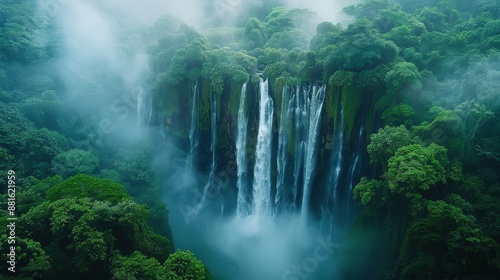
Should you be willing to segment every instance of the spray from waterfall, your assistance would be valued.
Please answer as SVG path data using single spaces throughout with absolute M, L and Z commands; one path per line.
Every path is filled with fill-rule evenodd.
M 286 189 L 286 185 L 285 181 L 288 155 L 288 138 L 289 120 L 290 112 L 289 110 L 290 106 L 289 87 L 287 86 L 283 88 L 282 95 L 282 100 L 280 118 L 279 132 L 277 162 L 277 171 L 278 173 L 276 185 L 277 190 L 275 198 L 275 204 L 277 208 L 282 211 L 286 211 L 287 201 Z
M 237 186 L 238 190 L 237 201 L 237 209 L 236 209 L 238 217 L 244 217 L 250 214 L 251 209 L 250 209 L 247 186 L 247 153 L 246 148 L 247 134 L 248 118 L 245 113 L 245 107 L 247 83 L 244 83 L 241 89 L 240 101 L 239 105 L 236 144 L 237 175 Z
M 324 199 L 321 208 L 321 218 L 320 229 L 324 234 L 328 233 L 328 237 L 333 235 L 334 218 L 333 220 L 334 213 L 333 212 L 338 204 L 338 192 L 339 182 L 343 165 L 343 155 L 342 155 L 344 136 L 344 113 L 342 101 L 339 95 L 339 109 L 340 115 L 338 125 L 339 126 L 334 128 L 332 143 L 330 166 L 325 188 Z
M 196 161 L 196 158 L 198 150 L 198 121 L 197 117 L 198 107 L 198 83 L 196 83 L 193 90 L 192 100 L 191 117 L 191 124 L 189 133 L 190 145 L 190 149 L 189 154 L 187 160 L 187 170 L 191 170 Z
M 261 77 L 259 85 L 260 98 L 259 105 L 259 124 L 255 157 L 253 192 L 254 203 L 253 214 L 260 219 L 267 219 L 271 213 L 271 171 L 272 133 L 273 115 L 274 111 L 273 106 L 273 100 L 270 98 L 268 90 L 268 80 L 264 81 Z
M 326 86 L 324 85 L 318 89 L 316 86 L 313 87 L 307 110 L 309 118 L 308 121 L 307 142 L 305 144 L 304 182 L 303 187 L 301 218 L 304 223 L 306 221 L 309 211 L 309 207 L 312 184 L 317 157 L 318 131 L 321 118 L 321 113 L 325 96 Z
M 304 120 L 306 112 L 304 111 L 305 105 L 305 96 L 301 94 L 300 87 L 296 86 L 296 92 L 294 98 L 294 117 L 295 127 L 294 125 L 295 133 L 294 171 L 293 178 L 294 176 L 293 191 L 293 200 L 291 206 L 293 210 L 296 210 L 298 202 L 297 200 L 300 180 L 301 178 L 303 164 L 304 144 L 305 141 L 304 136 Z
M 357 141 L 358 141 L 356 148 L 356 152 L 354 156 L 353 164 L 349 167 L 347 185 L 349 187 L 348 192 L 346 208 L 346 215 L 345 219 L 346 225 L 350 218 L 350 211 L 353 192 L 354 185 L 356 184 L 359 179 L 359 175 L 360 171 L 359 169 L 362 145 L 362 140 L 364 136 L 364 123 L 360 127 Z
M 216 92 L 212 91 L 211 98 L 211 145 L 210 147 L 212 155 L 212 162 L 209 177 L 205 185 L 203 190 L 203 194 L 202 198 L 200 202 L 196 207 L 196 211 L 198 214 L 200 210 L 206 206 L 206 202 L 207 196 L 211 190 L 214 185 L 215 174 L 216 166 L 216 153 L 217 129 L 216 125 L 217 117 L 217 105 L 215 93 Z M 221 205 L 222 210 L 223 212 L 223 204 Z M 223 203 L 223 199 L 222 202 Z

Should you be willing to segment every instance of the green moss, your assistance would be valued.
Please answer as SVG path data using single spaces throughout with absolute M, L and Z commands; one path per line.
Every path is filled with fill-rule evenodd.
M 326 98 L 326 106 L 327 118 L 329 121 L 333 120 L 334 130 L 334 132 L 337 127 L 339 127 L 339 123 L 338 123 L 340 120 L 338 112 L 340 98 L 339 100 L 339 95 L 341 95 L 342 91 L 341 87 L 335 85 L 333 81 L 333 76 L 331 76 L 328 82 L 328 86 L 326 95 L 325 100 Z
M 228 95 L 227 100 L 228 98 L 227 105 L 228 109 L 231 115 L 233 116 L 237 116 L 238 114 L 240 100 L 241 94 L 241 90 L 243 83 L 239 82 L 231 81 L 230 93 Z
M 329 85 L 326 94 L 325 98 L 326 112 L 326 118 L 329 120 L 334 120 L 335 122 L 335 118 L 337 114 L 338 104 L 338 94 L 337 96 L 338 89 L 335 87 Z
M 163 110 L 165 118 L 169 118 L 173 116 L 172 115 L 180 112 L 180 102 L 181 96 L 183 92 L 180 89 L 181 85 L 176 85 L 178 86 L 168 86 L 167 90 L 163 93 L 158 96 L 160 105 Z
M 177 137 L 184 138 L 186 138 L 186 140 L 189 136 L 188 132 L 184 130 L 176 130 L 172 131 L 172 134 Z
M 211 118 L 210 113 L 211 104 L 210 99 L 212 88 L 209 80 L 203 79 L 199 99 L 199 105 L 198 109 L 199 119 L 199 129 L 203 131 L 207 131 L 210 130 L 210 122 Z
M 288 94 L 283 92 L 284 88 L 286 90 L 285 86 L 287 85 L 283 84 L 279 84 L 278 80 L 276 83 L 278 85 L 274 88 L 276 88 L 276 91 L 274 93 L 274 103 L 276 120 L 278 124 L 281 122 L 281 111 L 284 94 Z
M 372 99 L 370 103 L 370 105 L 365 124 L 365 129 L 366 131 L 365 136 L 366 140 L 365 138 L 366 143 L 369 143 L 370 135 L 375 131 L 376 127 L 375 128 L 376 122 L 379 118 L 380 120 L 380 112 L 377 111 L 377 107 L 376 105 L 378 100 L 379 100 L 384 97 L 385 92 L 381 91 L 379 92 L 372 93 Z
M 410 105 L 403 103 L 391 107 L 385 110 L 382 114 L 381 118 L 385 121 L 386 125 L 397 126 L 403 124 L 408 127 L 412 126 L 413 121 L 412 119 L 415 114 L 414 109 Z
M 344 114 L 344 121 L 346 136 L 346 140 L 349 141 L 356 121 L 356 116 L 361 108 L 361 93 L 353 87 L 342 87 L 342 99 Z
M 464 129 L 464 125 L 460 117 L 455 112 L 437 107 L 434 107 L 429 110 L 438 113 L 434 120 L 430 123 L 426 122 L 419 126 L 414 126 L 411 131 L 428 143 L 434 142 L 443 146 L 450 150 L 451 155 L 460 155 L 463 151 L 465 143 Z
M 118 202 L 125 200 L 132 200 L 123 186 L 109 179 L 103 179 L 95 178 L 91 176 L 83 174 L 79 174 L 68 179 L 55 186 L 48 190 L 47 195 L 47 200 L 54 201 L 60 199 L 69 197 L 80 198 L 89 197 L 93 199 L 101 201 Z

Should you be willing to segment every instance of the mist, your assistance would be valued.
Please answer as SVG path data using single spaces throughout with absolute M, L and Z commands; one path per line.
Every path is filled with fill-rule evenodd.
M 182 279 L 188 270 L 191 278 L 223 280 L 372 279 L 496 279 L 500 266 L 499 200 L 500 140 L 500 94 L 500 5 L 498 1 L 326 0 L 313 1 L 295 0 L 143 0 L 1 0 L 0 5 L 0 138 L 1 169 L 17 178 L 1 178 L 9 213 L 23 225 L 1 237 L 17 246 L 3 249 L 12 254 L 1 256 L 11 268 L 0 273 L 6 277 L 74 279 Z M 66 216 L 73 209 L 80 214 Z
M 63 57 L 54 62 L 65 85 L 64 99 L 71 110 L 76 110 L 83 120 L 90 109 L 100 108 L 96 126 L 92 135 L 97 135 L 101 141 L 115 142 L 120 145 L 135 145 L 149 137 L 155 138 L 161 146 L 159 155 L 153 160 L 152 164 L 160 177 L 160 182 L 164 190 L 164 199 L 170 212 L 169 219 L 176 248 L 191 251 L 208 266 L 215 279 L 322 279 L 335 276 L 336 272 L 330 265 L 335 260 L 338 241 L 320 233 L 315 222 L 304 224 L 298 215 L 261 219 L 252 215 L 244 218 L 231 214 L 222 216 L 213 209 L 218 202 L 216 196 L 210 197 L 200 209 L 203 186 L 208 179 L 208 172 L 185 169 L 187 155 L 184 149 L 168 138 L 161 137 L 157 127 L 146 128 L 149 132 L 138 127 L 140 94 L 152 95 L 146 85 L 153 76 L 146 52 L 149 43 L 140 38 L 141 30 L 150 26 L 162 15 L 168 14 L 199 30 L 218 24 L 229 25 L 235 24 L 248 10 L 264 5 L 265 1 L 220 1 L 212 3 L 200 0 L 171 1 L 149 0 L 140 2 L 110 0 L 106 1 L 65 1 L 50 10 L 49 16 L 59 21 L 63 31 Z M 342 8 L 349 3 L 345 1 L 331 3 L 331 1 L 309 2 L 289 0 L 277 3 L 293 8 L 310 9 L 317 14 L 311 26 L 323 21 L 346 24 L 351 18 L 342 13 Z M 229 180 L 235 177 L 224 173 L 220 180 Z M 97 83 L 86 83 L 82 81 L 100 81 Z M 313 36 L 314 29 L 306 30 Z M 41 1 L 40 6 L 42 10 L 46 8 Z
M 326 279 L 334 277 L 338 273 L 332 263 L 339 259 L 339 240 L 321 233 L 316 224 L 304 225 L 299 215 L 279 216 L 265 219 L 252 215 L 242 218 L 232 214 L 222 216 L 216 209 L 219 202 L 215 189 L 202 206 L 200 211 L 196 210 L 201 204 L 203 194 L 198 185 L 206 181 L 208 176 L 184 170 L 185 161 L 178 160 L 176 170 L 170 169 L 171 175 L 166 178 L 169 187 L 165 189 L 164 198 L 169 206 L 170 218 L 176 246 L 194 252 L 210 269 L 214 279 Z M 220 175 L 220 187 L 225 188 L 224 177 L 230 175 Z

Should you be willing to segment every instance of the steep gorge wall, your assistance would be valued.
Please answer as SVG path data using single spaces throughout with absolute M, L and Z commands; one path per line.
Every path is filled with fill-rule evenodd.
M 380 113 L 375 111 L 375 103 L 383 93 L 362 93 L 354 87 L 339 87 L 328 83 L 325 99 L 321 113 L 321 119 L 317 142 L 317 154 L 312 186 L 310 210 L 317 219 L 323 219 L 321 208 L 326 197 L 331 195 L 332 189 L 327 186 L 328 178 L 332 171 L 332 160 L 335 135 L 343 128 L 343 144 L 340 152 L 343 159 L 341 171 L 338 180 L 339 187 L 336 194 L 336 202 L 329 206 L 334 208 L 331 212 L 335 213 L 335 223 L 345 223 L 353 217 L 353 212 L 347 213 L 356 203 L 351 202 L 352 189 L 362 175 L 366 175 L 371 172 L 368 168 L 368 156 L 365 149 L 370 136 L 378 127 L 378 121 Z M 236 136 L 238 113 L 242 83 L 231 81 L 225 81 L 222 94 L 217 95 L 217 132 L 216 155 L 218 171 L 226 169 L 235 169 L 236 159 Z M 194 83 L 185 82 L 169 89 L 160 99 L 158 107 L 163 110 L 168 133 L 177 137 L 185 151 L 189 152 L 189 135 Z M 212 112 L 211 99 L 212 87 L 209 80 L 199 80 L 198 85 L 200 91 L 198 109 L 196 113 L 199 132 L 199 149 L 198 160 L 195 164 L 196 169 L 207 173 L 211 165 L 211 152 L 210 117 Z M 245 111 L 248 115 L 247 142 L 247 165 L 249 173 L 248 186 L 252 186 L 253 170 L 255 162 L 255 151 L 259 120 L 259 83 L 248 82 L 246 96 Z M 270 196 L 274 202 L 276 192 L 276 181 L 278 176 L 277 157 L 282 101 L 285 97 L 283 87 L 270 82 L 269 94 L 274 101 L 274 114 L 273 118 L 271 168 L 272 183 Z M 229 186 L 224 192 L 226 204 L 225 211 L 233 213 L 236 207 L 236 174 L 230 171 Z M 288 131 L 288 146 L 286 158 L 289 163 L 294 163 L 296 142 L 293 131 Z M 289 164 L 285 172 L 285 181 L 290 184 L 295 171 Z M 275 211 L 282 211 L 285 207 L 277 205 Z M 302 189 L 300 187 L 297 201 L 301 200 Z M 299 186 L 302 186 L 303 174 L 299 178 Z M 295 90 L 293 86 L 289 90 Z

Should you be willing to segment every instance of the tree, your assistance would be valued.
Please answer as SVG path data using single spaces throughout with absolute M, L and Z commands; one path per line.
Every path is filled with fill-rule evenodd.
M 38 180 L 37 178 L 30 176 L 25 179 L 23 183 L 23 189 L 18 192 L 16 198 L 18 204 L 16 208 L 18 214 L 23 214 L 28 212 L 32 208 L 44 202 L 46 195 L 47 191 L 51 188 L 61 183 L 64 180 L 59 176 L 48 177 L 41 180 Z
M 415 112 L 411 106 L 407 104 L 402 103 L 402 104 L 397 105 L 389 108 L 383 112 L 381 118 L 385 121 L 387 125 L 394 126 L 399 125 L 412 126 L 412 118 L 415 114 Z
M 66 178 L 79 174 L 92 174 L 99 165 L 99 159 L 91 153 L 87 151 L 77 149 L 73 149 L 66 152 L 61 153 L 55 157 L 52 161 L 52 170 L 54 173 Z
M 162 262 L 166 261 L 169 251 L 170 242 L 164 237 L 153 232 L 146 222 L 149 214 L 146 206 L 137 204 L 130 199 L 117 202 L 113 199 L 95 200 L 89 197 L 67 196 L 54 200 L 48 200 L 32 208 L 25 214 L 21 216 L 22 225 L 19 229 L 19 235 L 28 237 L 40 243 L 48 255 L 53 260 L 52 264 L 54 268 L 51 272 L 56 279 L 64 276 L 95 277 L 105 272 L 115 269 L 119 271 L 125 270 L 127 265 L 118 268 L 112 264 L 114 258 L 121 259 L 117 255 L 126 256 L 132 255 L 132 259 L 138 261 L 142 259 L 142 255 L 156 260 L 143 260 L 147 263 Z M 50 190 L 47 198 L 50 198 Z
M 463 153 L 464 141 L 465 140 L 464 133 L 464 127 L 463 122 L 459 116 L 455 112 L 439 107 L 431 107 L 429 110 L 429 114 L 436 116 L 431 123 L 425 122 L 418 126 L 414 126 L 412 129 L 413 132 L 426 142 L 434 142 L 445 147 L 450 151 L 450 156 L 457 157 Z
M 50 167 L 52 159 L 69 147 L 66 137 L 57 132 L 49 130 L 45 128 L 40 129 L 31 129 L 20 133 L 17 137 L 20 142 L 19 146 L 13 149 L 19 151 L 18 158 L 30 172 L 24 175 L 27 176 L 31 175 L 39 178 L 43 178 L 51 174 Z
M 348 14 L 355 16 L 358 18 L 362 18 L 372 20 L 379 16 L 382 11 L 386 10 L 395 9 L 396 5 L 392 1 L 386 0 L 368 0 L 363 3 L 351 6 L 344 9 Z
M 31 239 L 17 236 L 15 245 L 8 243 L 7 235 L 2 233 L 0 240 L 4 253 L 0 258 L 3 263 L 7 263 L 11 259 L 6 255 L 10 253 L 10 247 L 14 246 L 16 249 L 15 253 L 17 253 L 15 261 L 15 273 L 12 273 L 5 268 L 0 274 L 7 278 L 12 275 L 18 276 L 12 279 L 47 279 L 50 274 L 50 270 L 52 269 L 52 260 L 46 253 L 39 242 L 37 242 Z
M 317 36 L 319 36 L 324 35 L 328 33 L 334 32 L 338 29 L 333 24 L 332 22 L 322 22 L 320 23 L 319 23 L 316 30 Z
M 3 149 L 0 149 L 0 153 L 5 154 L 6 158 L 15 157 L 15 161 L 5 163 L 12 166 L 8 168 L 17 167 L 16 173 L 21 178 L 32 176 L 43 178 L 51 174 L 50 169 L 50 163 L 55 156 L 69 147 L 68 143 L 66 138 L 57 132 L 46 129 L 36 129 L 33 123 L 25 118 L 15 106 L 8 106 L 0 101 L 0 114 L 5 117 L 0 120 L 0 144 Z
M 130 193 L 135 196 L 139 196 L 139 193 L 143 193 L 154 188 L 155 187 L 156 179 L 148 161 L 146 155 L 143 151 L 139 150 L 135 152 L 125 150 L 121 150 L 114 156 L 115 160 L 114 164 L 120 175 L 120 180 Z
M 486 108 L 484 104 L 477 103 L 473 100 L 469 100 L 460 104 L 455 108 L 455 112 L 461 116 L 466 127 L 466 136 L 468 140 L 472 140 L 476 134 L 478 128 L 482 127 L 486 122 L 488 120 L 494 117 L 494 113 Z
M 434 7 L 424 7 L 421 11 L 419 16 L 419 20 L 423 23 L 424 23 L 428 31 L 443 31 L 447 27 L 446 22 L 446 17 L 438 8 Z
M 169 256 L 165 263 L 165 266 L 168 272 L 168 279 L 185 280 L 203 280 L 207 279 L 205 269 L 201 261 L 197 260 L 193 254 L 189 251 L 184 251 L 178 250 Z
M 275 7 L 264 20 L 265 30 L 266 34 L 269 39 L 274 34 L 285 31 L 285 30 L 295 28 L 300 28 L 307 23 L 312 20 L 315 13 L 307 9 L 289 9 L 282 7 Z
M 385 84 L 384 80 L 386 75 L 390 68 L 385 64 L 381 64 L 373 69 L 367 69 L 362 71 L 357 74 L 354 84 L 359 90 L 366 92 L 372 92 L 372 93 L 381 91 L 385 91 Z M 386 99 L 387 97 L 390 95 L 386 95 Z
M 35 12 L 37 8 L 36 4 L 27 0 L 17 1 L 5 0 L 0 5 L 3 20 L 0 24 L 0 57 L 9 62 L 17 62 L 26 64 L 47 58 L 47 53 L 44 44 L 39 39 L 37 35 L 44 32 L 47 25 L 47 17 L 35 16 Z
M 204 38 L 200 37 L 193 40 L 183 48 L 178 49 L 172 59 L 172 63 L 167 70 L 168 76 L 167 80 L 169 84 L 175 85 L 179 83 L 183 79 L 187 78 L 192 81 L 196 81 L 200 77 L 201 69 L 206 60 L 206 51 L 208 51 L 208 44 Z
M 413 63 L 407 62 L 400 62 L 395 65 L 387 74 L 385 79 L 387 90 L 394 93 L 409 89 L 415 89 L 420 88 L 421 84 L 421 76 L 417 68 Z
M 387 178 L 389 184 L 389 188 L 392 192 L 399 193 L 406 193 L 407 197 L 420 190 L 427 190 L 437 182 L 446 183 L 448 161 L 446 148 L 433 143 L 425 148 L 418 144 L 414 144 L 398 148 L 393 157 L 389 158 Z
M 281 32 L 274 33 L 267 43 L 265 44 L 264 49 L 269 48 L 282 48 L 290 50 L 294 48 L 307 49 L 309 44 L 309 36 L 304 32 L 299 29 L 288 29 Z
M 352 84 L 355 73 L 350 71 L 338 70 L 330 77 L 330 81 L 331 81 L 333 85 L 340 86 L 350 87 Z
M 91 198 L 97 200 L 103 201 L 118 202 L 131 199 L 124 188 L 120 184 L 108 179 L 100 179 L 89 176 L 90 175 L 78 174 L 80 175 L 73 176 L 51 188 L 46 195 L 47 200 L 52 201 L 68 197 L 81 198 Z
M 370 214 L 376 214 L 381 207 L 387 202 L 387 198 L 385 194 L 385 183 L 381 181 L 377 180 L 371 180 L 365 177 L 362 177 L 360 182 L 356 185 L 353 191 L 354 199 L 360 199 L 362 205 L 368 208 Z
M 404 247 L 401 254 L 394 278 L 399 279 L 420 279 L 417 277 L 423 277 L 427 279 L 434 279 L 463 277 L 468 278 L 495 279 L 494 275 L 500 269 L 498 254 L 500 247 L 497 242 L 484 235 L 474 222 L 474 217 L 465 215 L 461 209 L 443 201 L 427 201 L 423 216 L 414 223 L 408 230 Z M 446 260 L 445 262 L 439 260 Z
M 386 33 L 396 27 L 403 26 L 408 22 L 407 14 L 396 8 L 392 9 L 388 9 L 382 10 L 378 16 L 373 19 L 373 26 L 377 29 L 382 33 Z
M 409 26 L 405 25 L 401 25 L 391 29 L 390 31 L 385 34 L 385 38 L 394 42 L 400 47 L 404 47 L 407 48 L 411 47 L 418 46 L 418 38 L 412 34 L 412 31 Z
M 112 259 L 111 278 L 113 280 L 122 280 L 126 279 L 129 280 L 167 280 L 167 274 L 166 270 L 157 260 L 153 258 L 149 258 L 139 252 L 135 251 L 132 255 L 128 256 L 117 255 Z
M 40 97 L 31 97 L 27 99 L 21 104 L 20 109 L 23 114 L 29 119 L 35 123 L 40 128 L 44 127 L 48 128 L 53 129 L 57 128 L 57 117 L 60 112 L 61 103 L 56 95 L 56 91 L 49 90 L 42 93 Z
M 267 40 L 263 25 L 259 19 L 255 17 L 250 17 L 247 21 L 245 25 L 245 29 L 243 35 L 243 45 L 247 50 L 251 50 L 257 48 L 263 48 L 263 47 Z
M 372 163 L 378 163 L 382 165 L 386 171 L 387 167 L 387 163 L 391 157 L 395 154 L 398 149 L 404 146 L 422 143 L 422 141 L 408 130 L 402 125 L 398 127 L 393 127 L 387 126 L 384 128 L 379 129 L 377 133 L 372 134 L 370 137 L 370 142 L 367 147 L 368 152 Z

